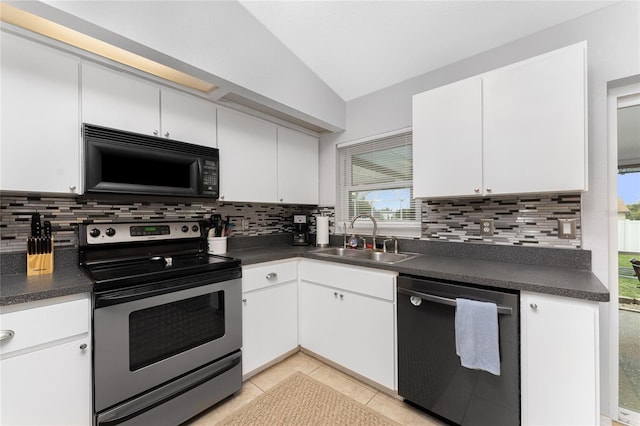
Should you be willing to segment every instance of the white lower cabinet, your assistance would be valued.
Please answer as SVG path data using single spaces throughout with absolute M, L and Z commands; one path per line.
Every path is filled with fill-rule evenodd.
M 254 374 L 275 360 L 298 347 L 298 305 L 297 260 L 281 262 L 271 262 L 243 267 L 243 377 Z
M 3 336 L 9 336 L 0 341 L 0 425 L 90 425 L 92 420 L 91 349 L 90 326 L 90 305 L 88 296 L 77 300 L 49 301 L 45 304 L 39 303 L 28 303 L 3 310 L 0 316 L 0 326 Z
M 383 271 L 304 259 L 300 265 L 300 342 L 301 346 L 389 389 L 396 390 L 395 282 L 397 274 Z
M 522 425 L 542 426 L 547 425 L 599 425 L 599 372 L 598 303 L 589 301 L 547 295 L 521 292 L 521 387 Z

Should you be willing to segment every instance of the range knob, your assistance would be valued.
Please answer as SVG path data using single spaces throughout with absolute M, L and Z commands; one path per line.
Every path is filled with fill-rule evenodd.
M 185 233 L 189 231 L 189 227 L 185 225 L 183 225 L 181 229 L 183 233 L 184 231 Z
M 110 227 L 106 229 L 106 235 L 110 237 L 114 236 L 116 234 L 116 230 L 113 228 Z
M 100 234 L 100 230 L 96 228 L 94 228 L 89 231 L 89 235 L 94 238 L 98 237 Z
M 193 225 L 192 228 L 191 228 L 194 233 L 197 232 L 198 232 L 199 228 L 197 225 Z

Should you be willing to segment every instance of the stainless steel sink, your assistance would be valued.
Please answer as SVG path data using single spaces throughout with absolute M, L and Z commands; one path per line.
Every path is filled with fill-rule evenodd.
M 363 251 L 358 258 L 365 260 L 372 260 L 377 262 L 388 263 L 394 263 L 414 257 L 416 256 L 412 254 L 396 253 L 380 252 L 374 251 Z
M 331 257 L 346 257 L 361 260 L 382 263 L 392 264 L 415 257 L 415 254 L 401 253 L 390 253 L 368 250 L 359 250 L 334 247 L 316 250 L 310 252 L 317 255 Z
M 349 257 L 358 257 L 364 252 L 357 250 L 344 248 L 332 247 L 330 248 L 326 248 L 313 251 L 311 252 L 318 255 L 328 256 Z

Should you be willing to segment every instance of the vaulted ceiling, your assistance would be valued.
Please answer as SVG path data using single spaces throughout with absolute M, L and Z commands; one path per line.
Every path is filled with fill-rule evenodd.
M 240 0 L 241 4 L 341 97 L 347 101 L 502 45 L 613 4 L 615 1 L 377 1 L 262 1 Z

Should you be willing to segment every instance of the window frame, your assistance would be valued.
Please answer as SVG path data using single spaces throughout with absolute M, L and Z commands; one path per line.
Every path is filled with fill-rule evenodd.
M 370 235 L 373 233 L 373 221 L 359 218 L 354 225 L 354 229 L 350 228 L 351 219 L 349 211 L 350 192 L 358 191 L 387 190 L 397 188 L 408 188 L 413 196 L 412 164 L 409 168 L 411 175 L 411 180 L 353 185 L 352 180 L 352 156 L 407 144 L 401 139 L 408 136 L 412 141 L 412 128 L 403 128 L 398 130 L 336 145 L 336 208 L 335 212 L 336 234 L 350 233 Z M 377 220 L 377 236 L 383 236 L 406 237 L 417 238 L 421 237 L 421 200 L 411 197 L 410 202 L 415 214 L 415 220 L 407 221 L 385 221 Z M 388 146 L 377 146 L 375 145 L 388 143 Z M 397 137 L 398 141 L 393 141 L 393 137 Z M 343 152 L 346 148 L 350 152 Z M 391 139 L 385 142 L 384 139 Z M 382 243 L 379 238 L 378 243 Z

